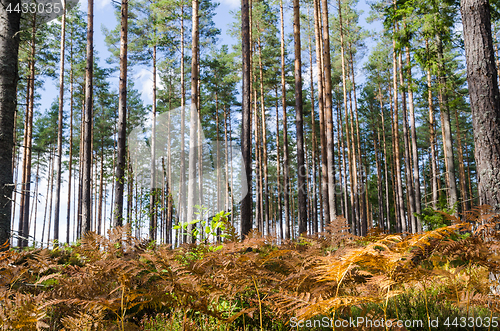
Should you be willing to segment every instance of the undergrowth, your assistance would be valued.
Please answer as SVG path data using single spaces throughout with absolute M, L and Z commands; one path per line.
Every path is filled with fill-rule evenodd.
M 216 246 L 205 243 L 172 249 L 167 246 L 155 246 L 133 237 L 128 226 L 109 230 L 107 238 L 90 232 L 77 245 L 22 251 L 9 250 L 0 253 L 0 330 L 200 330 L 332 330 L 331 326 L 315 323 L 321 321 L 340 322 L 359 318 L 385 321 L 424 320 L 423 329 L 447 330 L 443 323 L 446 319 L 477 318 L 491 320 L 500 316 L 498 276 L 500 272 L 498 216 L 490 214 L 487 206 L 468 211 L 463 220 L 443 214 L 451 225 L 418 234 L 386 234 L 374 229 L 364 239 L 349 235 L 347 222 L 342 217 L 329 225 L 324 233 L 278 244 L 276 239 L 253 232 L 243 241 L 238 241 L 234 234 L 223 236 L 224 244 Z M 351 326 L 342 329 L 365 330 L 372 329 L 364 325 Z M 427 320 L 441 320 L 440 327 L 429 327 Z M 499 327 L 477 327 L 462 329 L 495 330 Z M 398 329 L 417 330 L 422 328 L 403 327 Z

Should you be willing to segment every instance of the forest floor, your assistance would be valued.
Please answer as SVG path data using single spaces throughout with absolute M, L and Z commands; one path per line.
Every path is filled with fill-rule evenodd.
M 0 330 L 307 330 L 456 330 L 498 330 L 500 321 L 500 284 L 495 275 L 500 274 L 499 230 L 500 217 L 488 213 L 485 208 L 477 208 L 469 213 L 464 223 L 448 215 L 451 225 L 417 234 L 388 234 L 372 229 L 367 237 L 355 237 L 343 230 L 346 220 L 339 220 L 323 233 L 280 243 L 274 238 L 252 233 L 243 242 L 237 239 L 234 229 L 227 228 L 224 243 L 188 245 L 173 249 L 133 237 L 128 226 L 109 230 L 107 238 L 90 232 L 75 245 L 62 245 L 51 248 L 11 249 L 0 253 Z

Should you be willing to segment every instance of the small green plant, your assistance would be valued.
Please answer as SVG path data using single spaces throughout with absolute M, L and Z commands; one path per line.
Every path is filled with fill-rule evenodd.
M 457 204 L 452 208 L 447 208 L 447 205 L 442 206 L 442 210 L 436 210 L 431 207 L 428 207 L 423 210 L 421 214 L 415 214 L 416 217 L 420 219 L 425 230 L 430 231 L 447 226 L 451 226 L 451 220 L 445 216 L 445 214 L 452 215 L 456 212 Z
M 173 227 L 175 230 L 183 230 L 186 235 L 192 236 L 195 242 L 203 242 L 208 243 L 209 238 L 215 238 L 218 243 L 220 238 L 232 240 L 234 236 L 232 231 L 227 232 L 230 228 L 228 220 L 229 212 L 221 211 L 214 216 L 211 220 L 206 220 L 205 218 L 207 214 L 206 208 L 198 205 L 196 207 L 199 211 L 194 213 L 199 216 L 198 218 L 187 222 L 181 222 Z M 190 234 L 187 231 L 189 225 L 194 225 Z M 223 247 L 220 245 L 214 248 L 214 250 L 218 250 Z M 199 224 L 199 227 L 196 225 Z

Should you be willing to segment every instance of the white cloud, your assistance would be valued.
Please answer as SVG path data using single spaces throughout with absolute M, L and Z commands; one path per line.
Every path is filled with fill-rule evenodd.
M 227 9 L 233 9 L 237 8 L 241 5 L 241 1 L 239 0 L 220 0 L 221 6 L 225 6 L 229 8 Z
M 145 103 L 152 104 L 153 90 L 153 75 L 151 70 L 143 68 L 134 76 L 135 82 L 135 86 L 139 91 L 142 95 L 143 99 Z M 157 91 L 165 86 L 161 82 L 158 70 L 157 71 L 157 75 L 156 79 L 157 85 Z
M 106 7 L 111 4 L 111 0 L 100 0 L 96 1 L 96 9 L 100 10 L 105 8 Z

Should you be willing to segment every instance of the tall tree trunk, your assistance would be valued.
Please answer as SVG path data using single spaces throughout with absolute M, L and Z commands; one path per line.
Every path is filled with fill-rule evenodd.
M 58 125 L 57 151 L 56 172 L 56 199 L 55 203 L 54 226 L 54 241 L 59 242 L 59 224 L 60 208 L 61 186 L 61 178 L 62 168 L 61 170 L 62 159 L 63 121 L 64 90 L 64 65 L 65 43 L 65 29 L 66 25 L 65 21 L 66 17 L 66 1 L 62 0 L 63 12 L 61 24 L 60 60 L 60 76 L 59 83 L 60 87 L 59 94 Z
M 284 175 L 283 179 L 284 203 L 284 212 L 285 216 L 284 225 L 285 239 L 290 239 L 290 219 L 291 217 L 289 191 L 290 193 L 289 180 L 289 163 L 288 140 L 288 135 L 286 95 L 285 66 L 285 46 L 284 42 L 285 38 L 284 25 L 284 15 L 283 0 L 280 0 L 280 36 L 281 44 L 280 48 L 281 52 L 281 76 L 282 98 L 283 134 L 283 167 Z
M 252 149 L 251 132 L 251 80 L 250 73 L 251 69 L 250 36 L 249 7 L 249 0 L 242 0 L 241 10 L 242 28 L 242 124 L 241 141 L 244 170 L 246 177 L 246 186 L 242 184 L 242 195 L 243 199 L 241 203 L 241 236 L 244 237 L 249 233 L 252 228 L 252 204 L 252 162 L 251 147 Z
M 457 135 L 458 158 L 459 158 L 458 162 L 459 168 L 459 177 L 460 187 L 462 202 L 462 213 L 469 209 L 469 201 L 466 186 L 465 169 L 464 164 L 462 144 L 460 127 L 458 110 L 455 107 L 455 116 Z
M 157 91 L 156 93 L 157 53 L 157 48 L 155 44 L 153 47 L 153 89 L 152 112 L 151 146 L 150 179 L 150 194 L 149 217 L 149 239 L 152 241 L 156 241 L 157 237 L 157 211 L 156 206 L 157 196 L 156 183 L 157 179 L 156 166 L 156 97 Z
M 67 227 L 66 236 L 66 241 L 68 245 L 70 242 L 70 214 L 71 200 L 72 178 L 73 147 L 73 111 L 74 103 L 73 105 L 74 98 L 73 94 L 74 90 L 73 82 L 74 84 L 73 51 L 72 47 L 73 45 L 71 42 L 70 49 L 71 58 L 70 69 L 70 125 L 69 142 L 69 155 L 68 172 L 69 170 L 68 179 L 68 194 L 66 222 Z
M 495 67 L 491 33 L 491 24 L 489 2 L 485 0 L 461 0 L 461 7 L 467 66 L 467 73 L 473 121 L 476 163 L 479 180 L 479 188 L 480 204 L 490 204 L 496 213 L 500 211 L 500 98 Z
M 311 117 L 312 139 L 311 137 L 312 151 L 311 155 L 312 161 L 312 192 L 311 207 L 312 217 L 311 221 L 313 225 L 311 233 L 318 233 L 317 204 L 317 185 L 316 158 L 317 146 L 316 135 L 315 112 L 314 82 L 313 71 L 313 63 L 312 42 L 310 34 L 309 36 L 309 62 L 310 66 L 311 102 Z
M 186 189 L 185 185 L 186 181 L 185 160 L 185 115 L 186 111 L 185 106 L 186 99 L 185 78 L 185 70 L 184 41 L 184 4 L 182 1 L 181 6 L 181 36 L 180 42 L 181 60 L 180 67 L 181 96 L 181 116 L 180 133 L 181 137 L 180 146 L 181 146 L 180 163 L 179 204 L 178 209 L 179 221 L 181 222 L 185 221 L 186 209 L 185 197 L 186 193 Z
M 25 149 L 23 163 L 24 164 L 23 171 L 23 182 L 24 186 L 23 191 L 21 207 L 21 215 L 19 227 L 19 234 L 21 238 L 20 247 L 26 247 L 28 242 L 27 238 L 29 234 L 29 217 L 30 197 L 31 185 L 32 141 L 34 104 L 35 86 L 35 69 L 36 37 L 37 28 L 36 21 L 36 14 L 33 15 L 32 24 L 31 55 L 31 59 L 29 63 L 30 67 L 30 74 L 29 83 L 31 86 L 29 89 L 29 94 L 27 97 L 28 104 L 27 105 L 27 122 L 25 126 Z
M 276 96 L 276 146 L 277 152 L 276 150 L 277 158 L 277 193 L 278 197 L 277 201 L 278 205 L 278 221 L 280 228 L 280 234 L 279 238 L 282 240 L 284 239 L 283 218 L 282 190 L 281 183 L 281 157 L 279 135 L 280 131 L 279 118 L 279 104 L 278 89 L 278 85 L 276 85 L 276 92 L 275 90 Z
M 45 197 L 45 202 L 44 215 L 42 228 L 41 245 L 43 248 L 44 239 L 46 224 L 47 211 L 49 203 L 49 194 L 51 185 L 50 184 L 53 172 L 52 164 L 53 166 L 52 157 L 52 151 L 49 151 L 49 157 L 48 170 L 47 175 L 48 173 L 47 180 L 47 189 Z M 49 229 L 50 231 L 50 226 Z
M 431 172 L 432 176 L 431 180 L 432 194 L 432 206 L 435 210 L 437 208 L 438 196 L 438 170 L 436 160 L 437 160 L 436 149 L 436 138 L 434 120 L 434 116 L 433 101 L 432 92 L 431 73 L 429 68 L 425 71 L 427 71 L 427 82 L 428 96 L 429 118 L 429 128 L 430 136 L 429 134 L 431 153 L 431 161 L 430 159 L 431 167 Z M 428 48 L 428 43 L 426 39 L 426 48 Z
M 259 63 L 260 92 L 261 115 L 262 127 L 262 154 L 263 176 L 263 181 L 264 189 L 263 193 L 264 197 L 263 201 L 264 205 L 264 222 L 265 220 L 267 234 L 270 234 L 270 230 L 269 225 L 270 221 L 269 208 L 269 185 L 268 180 L 267 149 L 267 131 L 265 110 L 264 95 L 264 84 L 262 58 L 262 53 L 261 40 L 260 35 L 258 39 Z
M 92 137 L 93 115 L 93 32 L 93 14 L 94 0 L 88 0 L 88 11 L 87 34 L 86 67 L 85 110 L 85 115 L 84 119 L 85 123 L 84 137 L 83 170 L 82 213 L 82 234 L 84 235 L 90 231 L 91 231 L 91 219 L 92 215 L 91 208 L 91 184 L 92 154 Z
M 368 214 L 368 208 L 364 206 L 368 203 L 368 201 L 363 194 L 363 191 L 367 193 L 367 190 L 363 183 L 365 175 L 363 169 L 363 165 L 361 157 L 362 154 L 360 144 L 361 137 L 359 129 L 358 112 L 356 90 L 355 76 L 354 69 L 354 59 L 351 44 L 349 41 L 348 45 L 350 60 L 350 71 L 353 88 L 354 111 L 356 127 L 356 153 L 355 153 L 357 157 L 356 161 L 361 171 L 361 186 L 358 179 L 356 185 L 356 190 L 358 193 L 358 203 L 360 212 L 361 234 L 366 236 L 368 224 L 367 222 Z M 361 200 L 365 200 L 363 204 L 363 201 L 359 202 L 359 198 L 361 195 Z M 358 176 L 356 168 L 356 179 Z M 351 124 L 352 127 L 352 121 Z
M 437 37 L 438 72 L 439 88 L 438 92 L 441 116 L 443 139 L 443 145 L 447 177 L 449 192 L 449 198 L 448 203 L 450 208 L 454 207 L 458 199 L 457 196 L 457 189 L 456 184 L 452 135 L 451 130 L 449 106 L 448 105 L 447 83 L 444 59 L 443 56 L 443 47 L 441 37 L 438 33 Z
M 415 211 L 418 215 L 422 213 L 421 208 L 421 196 L 420 185 L 419 162 L 417 146 L 416 125 L 414 108 L 413 91 L 413 83 L 411 67 L 411 59 L 409 47 L 406 47 L 406 56 L 408 88 L 408 96 L 409 114 L 411 122 L 411 142 L 412 148 L 413 170 L 413 174 L 415 197 Z M 422 231 L 422 225 L 420 219 L 416 218 L 416 231 Z
M 300 23 L 300 7 L 299 0 L 293 0 L 294 14 L 294 27 L 295 73 L 295 94 L 296 126 L 297 160 L 298 192 L 298 222 L 299 222 L 298 226 L 299 235 L 303 233 L 307 233 L 307 200 L 306 183 L 307 173 L 305 168 L 304 153 L 303 120 L 302 85 L 302 79 L 301 68 L 302 64 L 301 59 Z
M 98 234 L 102 234 L 101 230 L 102 228 L 102 209 L 103 199 L 104 177 L 104 141 L 102 135 L 101 137 L 101 143 L 100 160 L 99 189 L 99 194 L 97 212 L 98 214 L 96 220 L 97 218 L 97 226 L 96 230 Z
M 381 168 L 379 152 L 380 136 L 380 132 L 377 127 L 374 131 L 374 142 L 376 159 L 377 173 L 377 186 L 378 208 L 379 215 L 378 220 L 378 225 L 381 230 L 386 230 L 384 222 L 384 214 L 383 197 L 382 188 L 383 190 L 382 181 L 382 172 Z
M 414 214 L 415 210 L 415 196 L 413 186 L 413 178 L 411 169 L 410 146 L 408 127 L 407 105 L 406 102 L 406 93 L 404 85 L 402 55 L 400 52 L 398 57 L 399 61 L 399 68 L 400 66 L 399 74 L 401 90 L 401 94 L 402 98 L 401 101 L 403 120 L 403 133 L 405 156 L 405 163 L 406 181 L 408 201 L 408 224 L 410 228 L 411 233 L 417 233 L 417 223 L 416 218 Z
M 397 211 L 399 212 L 400 222 L 397 231 L 406 232 L 407 230 L 406 220 L 404 208 L 403 195 L 403 190 L 401 174 L 400 154 L 399 141 L 399 124 L 398 111 L 399 113 L 398 104 L 398 93 L 397 76 L 398 70 L 397 65 L 396 42 L 393 38 L 393 87 L 394 91 L 393 95 L 394 101 L 394 135 L 393 142 L 394 140 L 395 160 L 395 171 L 396 179 L 397 195 L 398 207 Z M 394 26 L 394 34 L 396 30 Z
M 354 143 L 354 138 L 352 120 L 352 103 L 351 106 L 351 114 L 350 129 L 349 126 L 349 112 L 347 104 L 347 83 L 344 44 L 341 1 L 338 0 L 339 29 L 340 31 L 341 64 L 342 76 L 342 83 L 343 101 L 345 116 L 347 151 L 349 163 L 349 175 L 351 187 L 351 217 L 352 215 L 351 231 L 355 234 L 361 235 L 359 224 L 359 208 L 356 178 L 357 173 L 355 156 L 351 155 L 355 152 Z
M 1 0 L 0 13 L 0 34 L 4 37 L 0 39 L 0 151 L 0 246 L 9 241 L 11 234 L 11 201 L 13 189 L 12 158 L 14 118 L 17 106 L 17 98 L 18 60 L 20 13 L 14 11 L 9 13 L 5 10 L 9 4 L 14 8 L 21 1 L 17 0 Z
M 390 216 L 389 188 L 388 164 L 389 162 L 387 147 L 386 142 L 385 126 L 385 122 L 383 102 L 383 96 L 380 82 L 378 85 L 379 96 L 380 110 L 381 122 L 381 126 L 383 142 L 383 155 L 385 156 L 384 165 L 385 189 L 385 196 L 386 218 L 386 230 L 390 232 L 391 231 Z
M 118 121 L 118 132 L 117 155 L 117 159 L 115 171 L 115 196 L 113 216 L 113 225 L 114 227 L 123 225 L 123 204 L 125 179 L 126 157 L 126 139 L 127 135 L 126 131 L 127 125 L 127 57 L 128 17 L 128 0 L 122 0 L 121 5 L 121 21 L 120 44 L 120 67 L 119 90 Z
M 340 102 L 338 102 L 337 121 L 337 137 L 340 150 L 339 157 L 339 165 L 340 181 L 342 188 L 343 197 L 341 200 L 341 209 L 344 213 L 344 216 L 348 223 L 351 218 L 349 212 L 349 204 L 347 196 L 347 170 L 345 150 L 344 135 L 344 131 L 342 127 L 341 123 L 343 123 L 343 118 L 341 110 Z M 352 224 L 351 230 L 354 234 L 355 228 Z
M 199 38 L 199 15 L 198 10 L 199 4 L 198 0 L 192 0 L 192 52 L 191 75 L 191 97 L 190 120 L 190 148 L 189 159 L 188 182 L 187 220 L 189 222 L 194 219 L 195 193 L 196 189 L 196 178 L 197 150 L 196 148 L 198 136 L 197 132 L 198 128 L 197 121 L 199 120 L 197 107 L 199 95 L 198 94 L 198 76 Z M 193 238 L 191 235 L 193 229 L 193 225 L 188 223 L 187 232 L 188 230 L 188 237 L 186 238 L 188 243 L 193 243 Z M 202 148 L 202 146 L 198 146 L 198 148 Z
M 336 206 L 335 181 L 334 145 L 333 136 L 332 102 L 331 63 L 330 46 L 329 23 L 328 4 L 327 0 L 321 0 L 321 4 L 323 23 L 323 59 L 324 87 L 325 95 L 324 93 L 325 112 L 327 152 L 328 191 L 329 190 L 328 196 L 329 202 L 330 220 L 331 222 L 335 221 L 337 213 Z
M 321 159 L 321 181 L 322 203 L 323 211 L 321 219 L 321 228 L 323 229 L 324 223 L 329 224 L 330 222 L 330 217 L 328 193 L 328 182 L 327 159 L 327 145 L 326 138 L 325 117 L 323 77 L 323 61 L 322 38 L 320 6 L 319 0 L 314 0 L 314 15 L 315 43 L 316 61 L 318 76 L 318 105 L 319 109 L 320 131 Z

